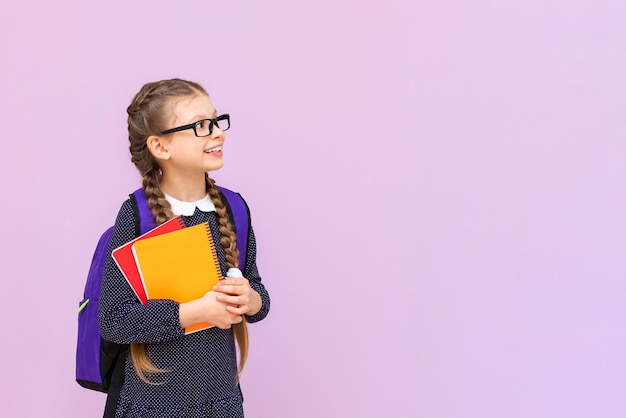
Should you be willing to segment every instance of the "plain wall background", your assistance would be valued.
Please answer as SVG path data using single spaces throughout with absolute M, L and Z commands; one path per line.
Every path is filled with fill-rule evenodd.
M 268 319 L 252 327 L 251 355 L 242 380 L 247 418 L 422 417 L 433 418 L 626 417 L 625 263 L 626 235 L 626 153 L 624 112 L 626 89 L 626 2 L 616 0 L 312 2 L 277 1 L 1 1 L 0 6 L 2 235 L 2 322 L 0 415 L 15 417 L 100 417 L 105 396 L 80 388 L 74 381 L 76 310 L 93 250 L 101 232 L 113 222 L 122 201 L 140 182 L 128 156 L 124 109 L 144 82 L 177 76 L 198 81 L 208 89 L 218 110 L 232 113 L 233 127 L 226 137 L 225 168 L 213 175 L 219 183 L 242 192 L 250 205 L 259 246 L 259 268 L 274 301 Z

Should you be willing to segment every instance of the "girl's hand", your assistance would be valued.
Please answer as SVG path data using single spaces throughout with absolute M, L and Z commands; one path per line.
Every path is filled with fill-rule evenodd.
M 222 329 L 229 329 L 234 324 L 241 322 L 243 319 L 240 314 L 230 312 L 227 308 L 230 307 L 225 303 L 218 301 L 216 292 L 210 291 L 198 299 L 188 302 L 180 304 L 179 313 L 180 323 L 183 328 L 202 322 L 207 322 Z
M 262 308 L 262 301 L 260 295 L 250 287 L 248 279 L 243 278 L 225 278 L 217 283 L 213 289 L 217 294 L 217 301 L 221 302 L 226 304 L 226 310 L 232 314 L 241 315 L 245 314 L 250 315 L 256 314 Z

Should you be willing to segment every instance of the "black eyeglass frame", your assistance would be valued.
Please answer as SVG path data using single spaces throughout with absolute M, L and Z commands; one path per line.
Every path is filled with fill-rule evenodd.
M 213 127 L 216 126 L 223 131 L 229 130 L 230 126 L 230 114 L 224 114 L 220 115 L 213 119 L 208 118 L 199 120 L 193 123 L 177 127 L 160 132 L 160 135 L 163 135 L 181 131 L 191 129 L 193 129 L 196 137 L 205 137 L 211 135 L 213 132 Z M 209 121 L 209 133 L 206 135 L 198 135 L 196 128 L 197 124 L 203 121 Z M 228 128 L 224 129 L 220 128 L 218 122 L 222 120 L 228 120 Z

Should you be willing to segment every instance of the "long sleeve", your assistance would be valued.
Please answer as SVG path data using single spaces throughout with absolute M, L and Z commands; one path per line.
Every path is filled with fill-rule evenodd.
M 120 209 L 111 238 L 104 271 L 99 312 L 99 322 L 101 334 L 104 339 L 120 344 L 137 343 L 151 344 L 169 341 L 184 336 L 184 329 L 180 326 L 179 315 L 179 304 L 171 300 L 149 300 L 144 306 L 138 299 L 111 256 L 112 250 L 136 238 L 132 203 L 128 199 Z
M 262 308 L 254 315 L 245 315 L 246 321 L 249 323 L 257 322 L 265 318 L 269 312 L 270 308 L 270 299 L 269 294 L 262 282 L 257 268 L 256 261 L 257 250 L 256 247 L 256 240 L 254 232 L 251 226 L 250 226 L 248 235 L 245 267 L 243 274 L 249 281 L 250 286 L 260 295 L 262 302 Z

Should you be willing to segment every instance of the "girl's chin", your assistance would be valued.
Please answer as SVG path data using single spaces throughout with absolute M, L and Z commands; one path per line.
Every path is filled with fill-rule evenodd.
M 210 163 L 212 164 L 207 164 L 205 167 L 207 172 L 208 171 L 213 171 L 221 169 L 223 167 L 224 163 L 222 159 L 217 160 Z

